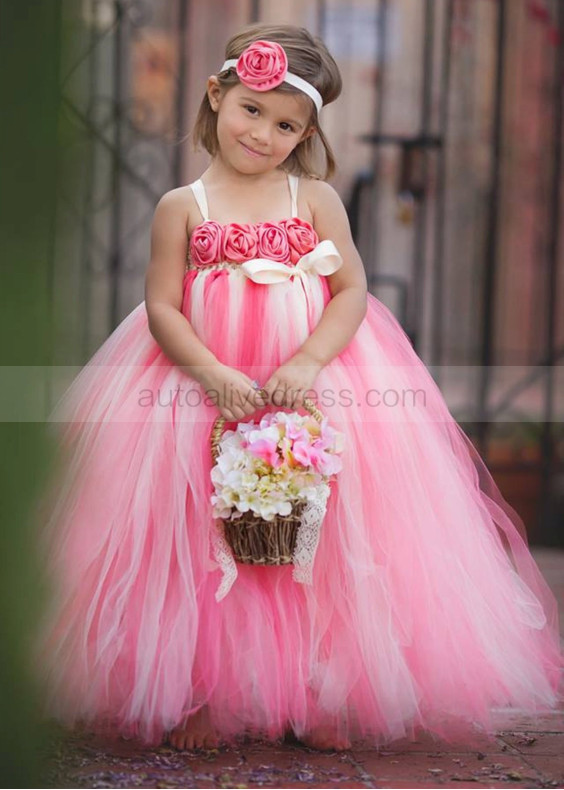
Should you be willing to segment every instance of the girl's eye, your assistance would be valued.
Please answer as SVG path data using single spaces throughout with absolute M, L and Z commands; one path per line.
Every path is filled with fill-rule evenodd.
M 251 105 L 245 105 L 245 108 L 250 114 L 254 114 L 258 112 L 258 109 L 255 107 Z
M 282 122 L 280 125 L 280 126 L 283 130 L 284 131 L 290 131 L 290 132 L 294 131 L 292 125 L 286 122 Z

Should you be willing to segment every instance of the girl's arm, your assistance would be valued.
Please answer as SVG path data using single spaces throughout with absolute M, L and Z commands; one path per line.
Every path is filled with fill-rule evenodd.
M 304 398 L 314 395 L 313 385 L 320 371 L 349 344 L 365 316 L 367 308 L 367 282 L 363 265 L 353 241 L 347 216 L 343 204 L 334 189 L 323 181 L 308 181 L 306 197 L 312 213 L 313 223 L 320 240 L 328 239 L 334 242 L 343 259 L 343 264 L 339 270 L 328 277 L 332 298 L 326 306 L 319 322 L 311 334 L 296 353 L 272 374 L 264 386 L 269 399 L 277 405 L 295 408 L 304 404 Z
M 202 383 L 208 369 L 219 364 L 217 358 L 200 340 L 181 310 L 183 291 L 182 287 L 186 263 L 187 237 L 186 233 L 187 215 L 187 200 L 185 190 L 173 189 L 162 197 L 156 207 L 151 230 L 151 256 L 145 279 L 145 301 L 148 318 L 149 330 L 167 357 L 189 376 Z
M 329 239 L 334 242 L 343 259 L 343 264 L 339 270 L 328 277 L 332 298 L 327 305 L 317 326 L 292 359 L 293 363 L 303 363 L 321 367 L 325 366 L 349 344 L 365 316 L 367 308 L 367 282 L 363 264 L 352 238 L 349 221 L 343 204 L 335 190 L 327 182 L 303 179 L 301 183 L 307 185 L 306 197 L 311 208 L 314 226 L 320 240 Z
M 167 357 L 190 377 L 194 379 L 202 386 L 211 402 L 217 406 L 222 417 L 230 421 L 244 418 L 264 405 L 264 397 L 253 389 L 251 379 L 244 372 L 221 363 L 200 339 L 182 312 L 183 284 L 186 261 L 188 209 L 185 189 L 179 188 L 166 193 L 159 202 L 155 210 L 151 234 L 151 257 L 145 279 L 145 302 L 148 318 L 149 330 Z

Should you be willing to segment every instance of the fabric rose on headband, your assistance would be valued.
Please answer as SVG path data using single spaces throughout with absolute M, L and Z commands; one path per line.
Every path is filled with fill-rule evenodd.
M 275 42 L 260 40 L 252 43 L 243 52 L 237 60 L 236 71 L 241 82 L 253 90 L 262 92 L 273 89 L 282 83 L 286 76 L 288 68 L 287 56 L 282 46 Z

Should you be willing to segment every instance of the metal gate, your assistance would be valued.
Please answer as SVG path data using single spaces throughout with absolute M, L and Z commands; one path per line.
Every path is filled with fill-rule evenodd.
M 188 0 L 171 0 L 155 3 L 144 0 L 84 0 L 81 4 L 69 0 L 65 5 L 65 44 L 62 73 L 63 109 L 67 133 L 60 193 L 58 243 L 65 246 L 54 254 L 56 310 L 65 312 L 65 353 L 78 363 L 84 361 L 128 312 L 143 299 L 143 282 L 150 246 L 150 226 L 154 208 L 161 195 L 181 182 L 182 160 L 187 148 L 179 143 L 184 129 L 185 69 L 186 60 L 184 42 L 188 10 Z
M 394 75 L 390 74 L 386 55 L 393 17 L 414 11 L 402 0 L 380 0 L 375 5 L 377 31 L 375 53 L 377 80 L 373 130 L 361 139 L 372 148 L 371 167 L 357 175 L 348 204 L 354 234 L 368 266 L 369 288 L 377 295 L 395 292 L 394 309 L 414 346 L 446 393 L 450 376 L 464 374 L 471 408 L 453 412 L 485 457 L 503 492 L 522 514 L 533 539 L 546 544 L 564 544 L 563 416 L 564 384 L 562 375 L 564 295 L 562 277 L 564 271 L 563 170 L 564 1 L 528 0 L 422 0 L 418 5 L 418 72 L 411 75 L 418 88 L 413 110 L 417 117 L 409 134 L 393 127 Z M 394 258 L 389 227 L 394 208 L 398 224 L 411 228 L 408 240 L 395 236 L 402 253 L 401 267 Z M 385 169 L 394 173 L 395 183 L 391 188 Z

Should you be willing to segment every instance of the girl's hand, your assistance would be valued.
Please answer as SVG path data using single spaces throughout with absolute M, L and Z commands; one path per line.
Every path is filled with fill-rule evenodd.
M 278 407 L 286 407 L 292 409 L 296 409 L 304 406 L 304 397 L 308 397 L 308 391 L 312 389 L 314 383 L 323 366 L 320 362 L 302 352 L 298 352 L 274 372 L 262 388 L 267 392 L 269 402 Z
M 242 420 L 265 406 L 267 402 L 260 392 L 252 387 L 252 379 L 238 369 L 220 363 L 209 367 L 199 376 L 199 381 L 207 395 L 218 408 L 221 415 L 228 421 L 235 421 Z

